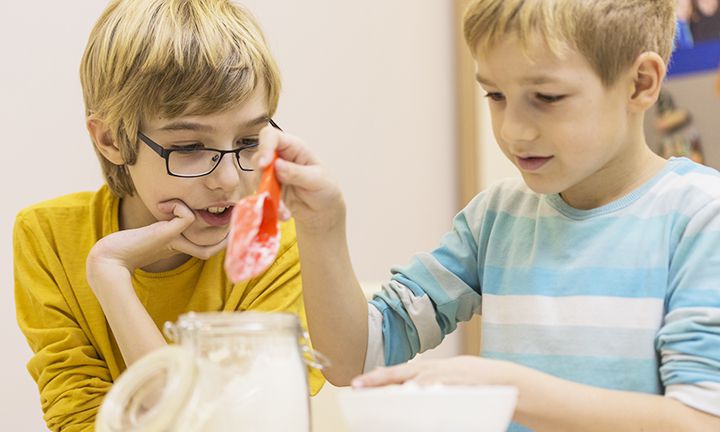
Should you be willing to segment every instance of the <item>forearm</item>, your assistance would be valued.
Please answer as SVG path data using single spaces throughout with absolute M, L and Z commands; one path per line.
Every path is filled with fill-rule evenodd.
M 327 379 L 335 385 L 349 385 L 352 378 L 362 373 L 367 346 L 368 329 L 367 316 L 367 302 L 353 270 L 350 259 L 344 225 L 331 232 L 319 233 L 305 233 L 298 228 L 298 239 L 300 250 L 304 299 L 309 329 L 314 346 L 329 358 L 333 364 L 323 372 Z
M 580 384 L 564 380 L 530 369 L 520 367 L 515 384 L 519 389 L 519 397 L 514 420 L 536 431 L 571 431 L 602 432 L 611 430 L 616 432 L 645 430 L 654 432 L 700 430 L 720 430 L 720 418 L 695 410 L 672 398 L 656 395 L 603 389 Z
M 98 299 L 125 361 L 128 367 L 143 356 L 165 345 L 165 340 L 145 308 L 136 295 L 133 287 L 129 271 L 123 268 L 110 268 L 93 271 L 89 269 L 88 280 Z

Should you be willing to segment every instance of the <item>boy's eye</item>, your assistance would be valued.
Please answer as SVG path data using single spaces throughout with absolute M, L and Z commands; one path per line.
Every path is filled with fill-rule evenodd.
M 565 98 L 565 96 L 563 95 L 550 95 L 538 93 L 536 95 L 537 99 L 545 103 L 555 103 Z
M 259 144 L 259 137 L 255 136 L 253 137 L 245 137 L 240 139 L 239 142 L 241 148 L 253 148 L 258 146 Z
M 496 92 L 487 92 L 485 96 L 493 101 L 498 102 L 503 101 L 505 97 L 502 93 Z

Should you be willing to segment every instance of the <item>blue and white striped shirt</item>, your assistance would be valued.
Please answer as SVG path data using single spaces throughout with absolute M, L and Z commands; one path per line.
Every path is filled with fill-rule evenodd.
M 393 277 L 374 298 L 369 309 L 370 332 L 366 371 L 378 363 L 397 364 L 439 344 L 443 336 L 455 330 L 457 322 L 469 320 L 473 314 L 482 312 L 482 353 L 484 357 L 511 361 L 572 381 L 605 388 L 667 395 L 705 412 L 720 416 L 720 173 L 682 158 L 674 158 L 653 178 L 627 196 L 593 210 L 579 210 L 568 206 L 559 195 L 539 195 L 518 180 L 505 181 L 476 196 L 454 219 L 453 226 L 433 252 L 415 255 L 407 266 L 392 268 Z

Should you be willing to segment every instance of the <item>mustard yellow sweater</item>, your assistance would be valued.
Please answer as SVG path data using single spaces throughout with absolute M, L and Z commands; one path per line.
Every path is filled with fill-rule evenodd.
M 17 217 L 14 232 L 14 272 L 17 321 L 34 353 L 27 366 L 40 391 L 41 403 L 47 425 L 53 431 L 92 431 L 97 410 L 113 382 L 125 368 L 122 356 L 100 306 L 86 280 L 85 262 L 89 251 L 99 239 L 118 230 L 118 214 L 119 200 L 105 186 L 98 191 L 72 194 L 38 204 L 21 211 Z M 139 298 L 159 328 L 167 321 L 175 321 L 180 314 L 190 311 L 241 311 L 246 310 L 289 311 L 297 314 L 306 327 L 301 291 L 300 267 L 294 225 L 286 222 L 282 227 L 280 251 L 276 260 L 265 273 L 250 281 L 234 284 L 228 280 L 223 269 L 224 251 L 206 261 L 194 258 L 175 269 L 160 273 L 149 273 L 138 269 L 133 276 L 133 285 Z M 319 370 L 309 369 L 311 393 L 315 394 L 322 386 L 324 381 Z

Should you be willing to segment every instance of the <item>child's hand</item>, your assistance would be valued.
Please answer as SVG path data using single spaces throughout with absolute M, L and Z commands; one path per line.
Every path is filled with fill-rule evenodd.
M 380 367 L 369 373 L 356 377 L 352 382 L 352 387 L 374 387 L 411 382 L 423 385 L 441 384 L 450 385 L 512 385 L 523 368 L 516 364 L 509 362 L 484 358 L 475 356 L 459 356 L 440 360 L 421 360 L 390 367 Z
M 255 164 L 259 169 L 263 169 L 272 161 L 274 152 L 278 153 L 278 158 L 275 163 L 276 175 L 283 188 L 283 200 L 295 219 L 298 230 L 307 233 L 325 233 L 344 222 L 345 214 L 345 207 L 342 196 L 338 187 L 329 177 L 322 167 L 317 159 L 300 139 L 268 126 L 261 131 L 259 137 L 260 144 L 259 149 L 254 158 Z
M 181 234 L 195 221 L 195 215 L 184 203 L 178 200 L 172 200 L 159 204 L 159 209 L 168 216 L 169 220 L 163 220 L 141 228 L 124 230 L 108 235 L 97 242 L 90 252 L 87 262 L 88 279 L 107 266 L 123 267 L 131 273 L 137 268 L 141 268 L 166 258 L 179 254 L 185 254 L 206 260 L 226 247 L 227 237 L 217 244 L 206 246 L 200 246 L 193 243 Z

